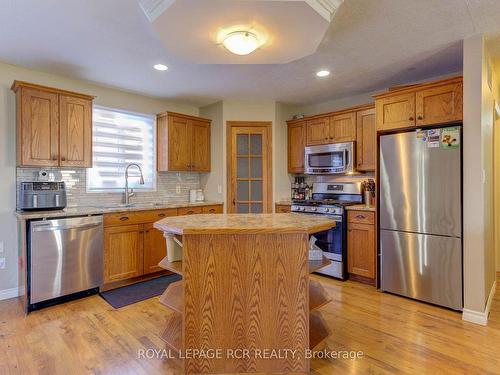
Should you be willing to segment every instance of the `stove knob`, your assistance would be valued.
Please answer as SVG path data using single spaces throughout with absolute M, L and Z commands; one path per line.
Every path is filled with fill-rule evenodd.
M 301 206 L 303 207 L 299 207 L 300 212 L 301 211 L 305 211 L 305 207 Z
M 332 209 L 330 208 L 325 208 L 325 212 L 327 213 L 332 212 Z
M 317 208 L 315 207 L 311 207 L 311 211 L 317 211 Z

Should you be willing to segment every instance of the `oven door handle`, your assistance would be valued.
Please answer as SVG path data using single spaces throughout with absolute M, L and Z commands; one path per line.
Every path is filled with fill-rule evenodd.
M 344 150 L 343 153 L 343 166 L 344 170 L 347 169 L 347 150 Z

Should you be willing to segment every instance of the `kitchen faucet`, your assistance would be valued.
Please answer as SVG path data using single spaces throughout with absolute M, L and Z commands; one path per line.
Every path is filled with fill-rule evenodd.
M 128 164 L 125 170 L 125 205 L 129 205 L 130 203 L 130 197 L 134 196 L 135 194 L 131 188 L 129 193 L 128 180 L 129 176 L 128 172 L 129 168 L 133 166 L 137 167 L 140 173 L 140 180 L 139 184 L 144 185 L 144 180 L 142 170 L 140 166 L 138 164 L 134 163 L 129 163 L 131 164 Z

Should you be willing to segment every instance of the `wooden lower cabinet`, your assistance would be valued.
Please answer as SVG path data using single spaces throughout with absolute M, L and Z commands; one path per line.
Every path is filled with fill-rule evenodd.
M 143 225 L 124 225 L 104 229 L 104 244 L 105 248 L 104 255 L 104 283 L 110 283 L 143 275 Z
M 166 248 L 166 241 L 162 232 L 158 230 L 153 227 L 153 223 L 149 223 L 144 225 L 144 260 L 143 273 L 146 274 L 162 271 L 162 269 L 158 265 L 161 260 L 165 257 L 167 249 Z
M 350 275 L 359 276 L 369 283 L 374 283 L 376 275 L 376 257 L 375 234 L 375 225 L 371 218 L 374 217 L 374 212 L 350 211 L 349 214 L 347 246 L 348 244 L 348 271 Z
M 277 204 L 275 206 L 275 212 L 278 213 L 290 213 L 291 211 L 291 205 Z
M 204 213 L 208 214 L 223 213 L 223 205 L 217 205 L 187 207 L 115 213 L 104 214 L 104 279 L 105 289 L 110 289 L 122 286 L 124 282 L 129 283 L 140 281 L 148 277 L 156 277 L 156 273 L 160 275 L 167 272 L 157 265 L 166 255 L 166 241 L 162 232 L 154 228 L 154 222 L 166 217 L 181 215 L 198 214 Z

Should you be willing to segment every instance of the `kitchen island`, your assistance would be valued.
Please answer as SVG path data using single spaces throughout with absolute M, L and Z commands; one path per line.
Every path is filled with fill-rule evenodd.
M 159 266 L 182 275 L 183 279 L 170 285 L 160 298 L 160 302 L 174 311 L 169 314 L 161 336 L 170 348 L 182 358 L 185 373 L 217 374 L 222 373 L 309 373 L 308 350 L 313 348 L 328 336 L 329 332 L 319 313 L 314 310 L 328 302 L 328 296 L 319 284 L 309 279 L 309 273 L 329 264 L 328 260 L 308 261 L 308 243 L 310 234 L 330 229 L 335 226 L 335 222 L 324 216 L 293 214 L 221 214 L 217 215 L 194 215 L 187 217 L 169 217 L 156 222 L 154 226 L 167 235 L 182 236 L 182 261 L 169 263 L 166 257 Z

